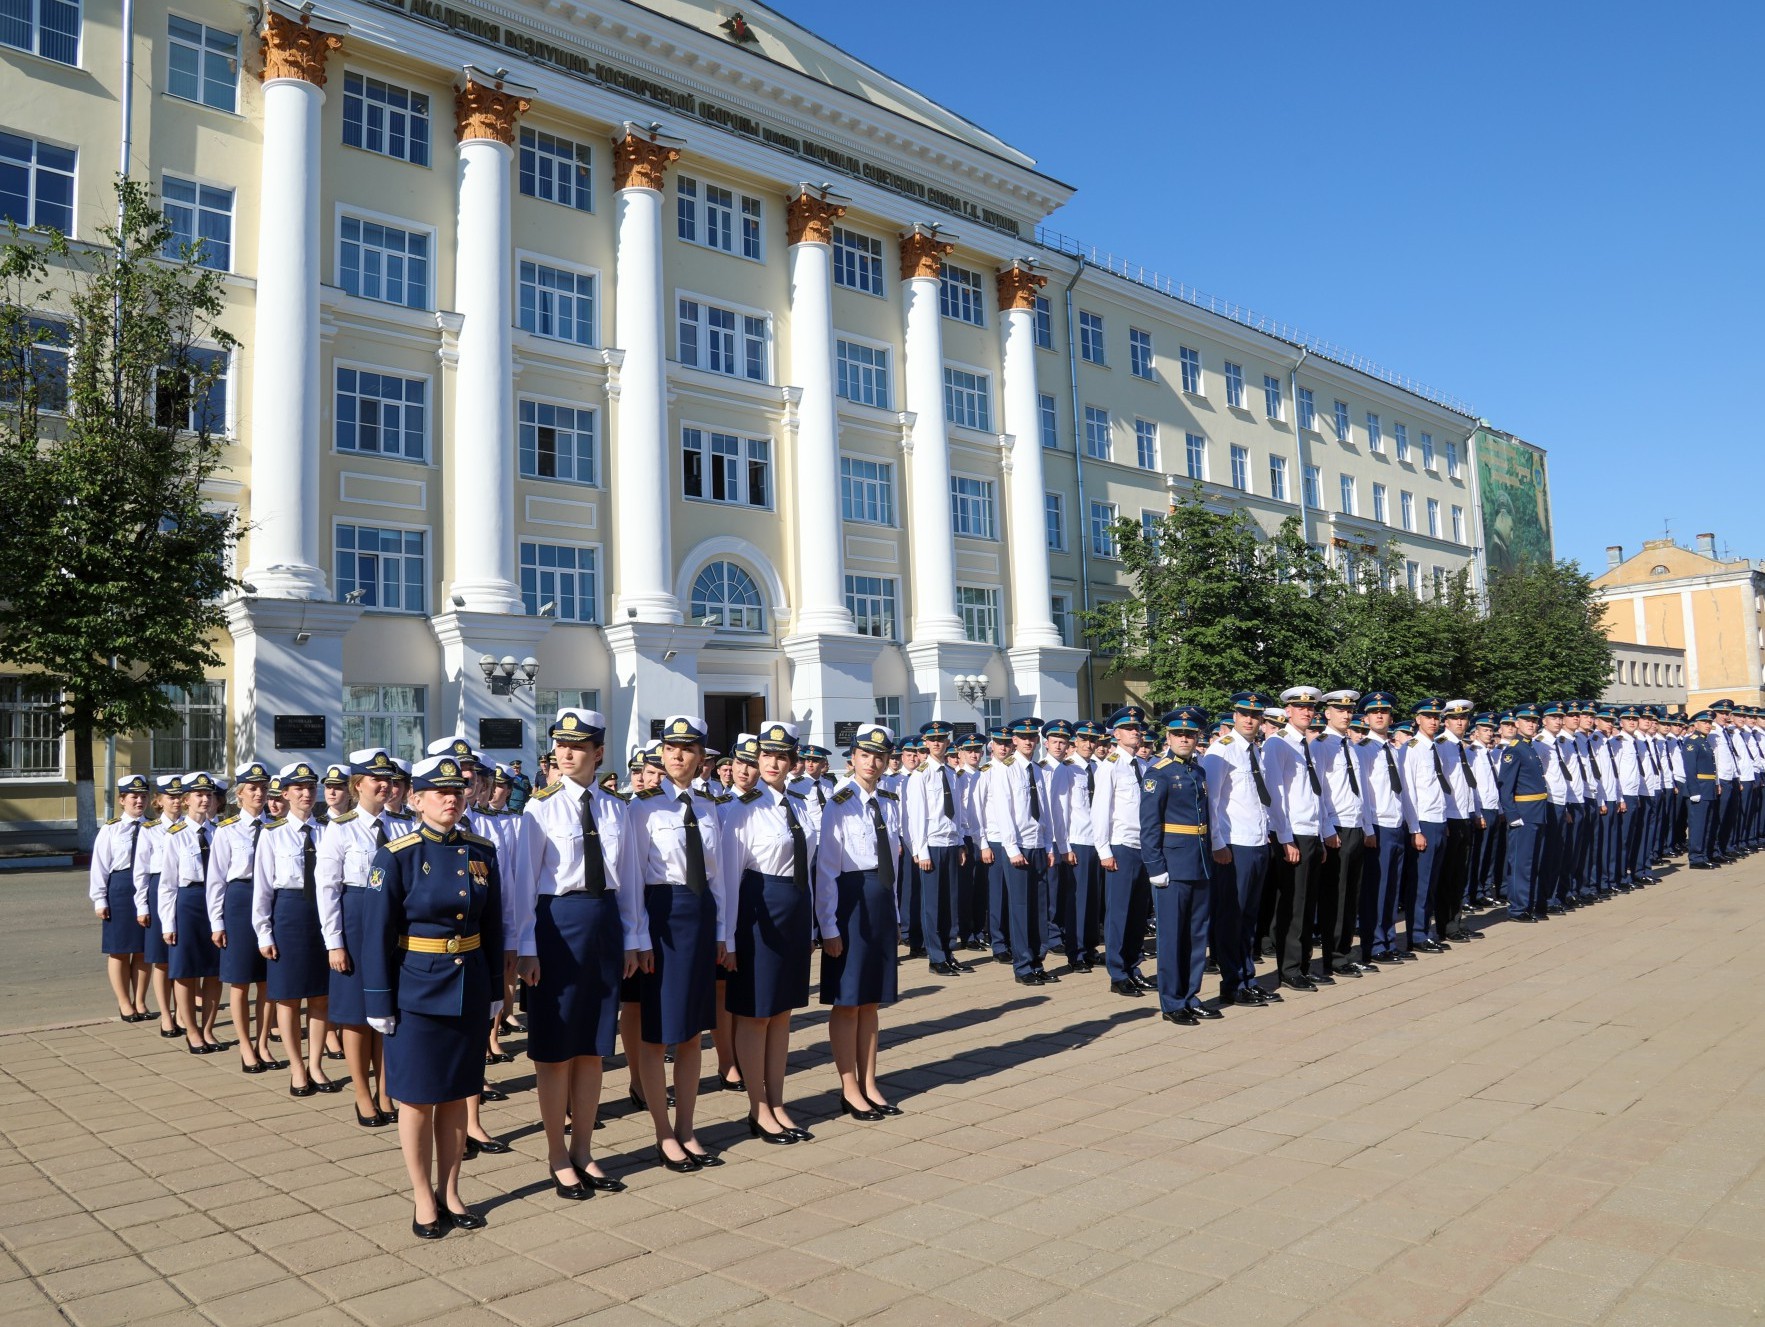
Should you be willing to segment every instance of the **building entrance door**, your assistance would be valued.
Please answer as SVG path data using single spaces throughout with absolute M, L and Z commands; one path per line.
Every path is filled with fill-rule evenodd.
M 726 754 L 731 752 L 738 736 L 742 733 L 755 733 L 764 719 L 764 697 L 757 694 L 712 694 L 705 695 L 706 717 L 709 747 Z

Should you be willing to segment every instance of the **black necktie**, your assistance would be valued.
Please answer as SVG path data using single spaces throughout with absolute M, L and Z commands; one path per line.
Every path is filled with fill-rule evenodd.
M 818 807 L 824 810 L 826 805 L 826 800 L 823 788 L 819 779 L 817 778 L 813 782 L 817 797 Z
M 1340 741 L 1340 751 L 1343 756 L 1348 780 L 1351 790 L 1357 798 L 1361 795 L 1355 768 L 1356 762 L 1347 739 L 1343 737 Z
M 385 847 L 388 841 L 384 821 L 377 817 L 375 821 L 375 843 L 377 849 Z
M 1471 757 L 1471 748 L 1460 743 L 1460 760 L 1469 787 L 1472 791 L 1476 791 L 1478 786 Z
M 682 818 L 685 829 L 686 884 L 696 895 L 704 892 L 708 882 L 704 845 L 698 820 L 692 806 L 690 794 L 682 793 L 677 797 L 682 809 Z
M 1262 805 L 1266 808 L 1271 805 L 1271 797 L 1263 774 L 1254 743 L 1247 741 L 1247 748 L 1253 779 Z
M 1443 796 L 1448 795 L 1448 781 L 1439 752 L 1438 743 L 1430 739 L 1432 761 L 1437 778 L 1437 783 Z
M 940 765 L 943 790 L 943 815 L 954 824 L 956 816 L 951 776 L 948 767 Z
M 1386 740 L 1383 744 L 1391 789 L 1394 795 L 1401 797 L 1404 789 L 1396 760 L 1390 743 Z
M 302 856 L 303 889 L 311 890 L 314 886 L 314 877 L 316 862 L 316 848 L 313 827 L 310 823 L 302 826 L 303 845 Z
M 138 820 L 131 823 L 130 829 L 129 848 L 127 868 L 132 872 L 136 856 L 139 834 L 142 822 Z
M 1032 821 L 1039 821 L 1041 817 L 1041 803 L 1039 793 L 1039 780 L 1037 766 L 1031 761 L 1027 764 L 1028 784 L 1028 802 L 1029 814 Z
M 884 816 L 877 801 L 873 798 L 867 801 L 876 835 L 877 872 L 879 883 L 892 891 L 895 878 L 893 856 Z
M 584 891 L 592 897 L 600 897 L 605 894 L 606 866 L 592 804 L 592 789 L 584 789 L 579 799 L 584 859 Z M 702 873 L 703 868 L 701 848 L 700 868 Z
M 1321 785 L 1310 748 L 1311 742 L 1301 735 L 1301 749 L 1304 757 L 1309 783 L 1315 796 L 1321 796 Z
M 1095 763 L 1087 758 L 1085 763 L 1086 775 L 1086 789 L 1087 803 L 1094 801 L 1095 783 Z
M 792 883 L 801 890 L 808 887 L 808 857 L 805 834 L 801 825 L 790 806 L 788 795 L 781 794 L 780 803 L 787 820 L 792 840 Z
M 208 827 L 205 823 L 199 830 L 200 857 L 204 879 L 207 877 L 211 846 Z

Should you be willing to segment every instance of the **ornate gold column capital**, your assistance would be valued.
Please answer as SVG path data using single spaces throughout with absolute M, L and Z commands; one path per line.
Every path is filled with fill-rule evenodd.
M 943 259 L 954 250 L 954 244 L 941 238 L 938 232 L 928 227 L 915 226 L 913 230 L 901 236 L 901 279 L 908 280 L 918 277 L 940 278 Z
M 807 190 L 802 190 L 790 199 L 787 209 L 787 223 L 788 243 L 792 246 L 802 243 L 832 244 L 832 224 L 846 213 L 844 202 L 825 195 L 819 197 Z
M 616 140 L 614 163 L 614 186 L 616 191 L 628 188 L 645 188 L 662 191 L 665 185 L 666 168 L 682 155 L 678 147 L 655 138 L 646 138 L 633 131 L 628 131 L 624 137 Z
M 517 121 L 532 105 L 527 89 L 510 88 L 500 76 L 483 74 L 472 66 L 465 66 L 465 84 L 454 91 L 457 141 L 492 140 L 512 147 L 515 141 Z
M 999 311 L 1020 310 L 1034 310 L 1037 293 L 1047 284 L 1047 278 L 1036 273 L 1022 261 L 1014 261 L 1011 266 L 998 272 L 995 278 Z
M 261 65 L 260 80 L 295 78 L 322 88 L 326 82 L 326 61 L 329 54 L 342 48 L 344 39 L 338 33 L 312 27 L 310 13 L 301 13 L 297 20 L 287 17 L 272 8 L 267 11 L 260 39 Z

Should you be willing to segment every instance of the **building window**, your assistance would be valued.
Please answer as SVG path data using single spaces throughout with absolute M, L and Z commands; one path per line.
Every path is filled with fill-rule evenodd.
M 26 321 L 30 337 L 21 341 L 23 362 L 13 366 L 17 379 L 9 374 L 0 379 L 0 404 L 11 405 L 18 400 L 20 388 L 27 379 L 34 384 L 37 396 L 36 407 L 41 412 L 58 413 L 66 409 L 70 360 L 67 326 L 61 322 L 30 316 Z
M 764 631 L 764 606 L 757 583 L 747 571 L 734 563 L 718 561 L 707 565 L 694 580 L 690 597 L 690 612 L 695 623 L 745 632 Z
M 62 772 L 62 744 L 55 732 L 63 704 L 59 691 L 33 677 L 0 677 L 0 779 L 17 779 L 49 776 L 58 778 Z
M 1410 454 L 1407 426 L 1400 423 L 1394 426 L 1394 443 L 1397 462 L 1408 462 Z
M 847 574 L 844 579 L 846 605 L 853 618 L 858 634 L 886 640 L 898 640 L 897 585 L 893 578 Z
M 1249 448 L 1233 444 L 1230 449 L 1230 464 L 1231 484 L 1234 489 L 1248 492 L 1250 487 L 1249 472 Z
M 594 410 L 522 398 L 518 408 L 518 448 L 520 472 L 524 478 L 557 480 L 586 485 L 598 483 L 597 417 Z
M 1376 482 L 1372 487 L 1372 518 L 1379 523 L 1386 523 L 1388 518 L 1387 489 L 1386 485 Z
M 1088 362 L 1100 365 L 1105 365 L 1104 324 L 1103 316 L 1080 310 L 1078 317 L 1078 324 L 1081 358 Z
M 1347 403 L 1340 400 L 1335 400 L 1333 408 L 1333 425 L 1336 441 L 1347 443 L 1351 440 L 1351 429 L 1349 419 L 1349 407 Z
M 1368 448 L 1371 453 L 1379 454 L 1383 452 L 1383 437 L 1381 421 L 1377 413 L 1368 411 L 1366 415 L 1366 422 L 1368 442 Z
M 1041 441 L 1044 448 L 1058 449 L 1058 426 L 1056 400 L 1052 394 L 1042 393 L 1038 395 L 1038 410 Z
M 363 607 L 422 614 L 426 607 L 426 532 L 341 524 L 335 527 L 335 578 L 337 598 L 361 590 Z
M 1438 598 L 1444 595 L 1446 583 L 1446 572 L 1444 567 L 1435 563 L 1431 568 L 1432 589 L 1434 597 Z
M 1060 492 L 1046 491 L 1044 504 L 1046 541 L 1048 550 L 1062 552 L 1067 550 L 1067 537 L 1063 496 Z
M 535 710 L 542 724 L 565 707 L 599 710 L 600 706 L 600 693 L 598 689 L 558 689 L 536 688 L 535 693 Z
M 551 267 L 529 260 L 521 260 L 518 265 L 518 325 L 524 330 L 537 336 L 588 346 L 595 345 L 595 278 L 589 274 Z
M 902 733 L 902 725 L 903 699 L 898 696 L 873 697 L 873 706 L 874 722 L 882 724 L 898 735 Z
M 679 360 L 684 365 L 757 382 L 768 382 L 768 322 L 766 318 L 681 297 L 678 302 L 678 323 L 677 332 Z
M 1159 467 L 1158 428 L 1155 422 L 1137 418 L 1134 424 L 1136 444 L 1136 460 L 1139 468 L 1156 471 Z
M 944 262 L 941 269 L 940 309 L 943 316 L 976 326 L 985 326 L 984 312 L 983 283 L 980 273 Z
M 1130 328 L 1130 372 L 1135 377 L 1150 380 L 1154 377 L 1153 364 L 1153 343 L 1151 333 L 1137 328 Z
M 173 15 L 168 16 L 168 64 L 166 89 L 169 95 L 228 112 L 236 111 L 240 45 L 238 35 Z M 77 7 L 57 4 L 55 0 L 37 0 L 43 10 L 74 8 L 77 30 Z M 32 0 L 8 0 L 5 9 L 28 7 Z M 8 25 L 0 19 L 0 30 Z
M 833 229 L 833 263 L 835 284 L 875 296 L 884 295 L 883 274 L 883 241 L 839 226 Z
M 1431 537 L 1440 538 L 1440 504 L 1438 499 L 1430 498 L 1427 501 L 1428 533 Z
M 419 378 L 408 378 L 374 370 L 337 366 L 335 370 L 334 420 L 337 451 L 393 457 L 422 462 L 427 455 L 427 380 Z
M 221 271 L 230 271 L 234 202 L 234 191 L 168 175 L 163 180 L 162 198 L 163 214 L 171 232 L 163 254 L 169 260 L 180 261 L 188 250 L 199 265 Z
M 426 688 L 418 686 L 392 685 L 345 686 L 343 702 L 343 748 L 383 747 L 395 757 L 409 761 L 422 758 L 425 746 L 425 710 Z
M 1242 366 L 1228 361 L 1224 365 L 1227 404 L 1231 408 L 1242 409 L 1244 401 L 1244 380 Z
M 677 233 L 680 240 L 755 260 L 762 260 L 762 232 L 763 205 L 760 199 L 679 174 L 676 178 L 677 204 Z
M 895 523 L 892 463 L 843 456 L 840 461 L 842 517 L 848 521 L 893 527 Z
M 341 222 L 340 284 L 348 294 L 421 310 L 429 307 L 428 279 L 431 236 L 345 214 Z
M 1315 431 L 1316 418 L 1314 393 L 1311 388 L 1298 388 L 1297 393 L 1297 417 L 1298 427 L 1304 431 Z
M 1419 563 L 1413 560 L 1406 560 L 1405 566 L 1406 586 L 1411 594 L 1419 596 L 1420 592 L 1420 568 Z
M 1436 461 L 1434 443 L 1431 434 L 1425 432 L 1420 435 L 1420 441 L 1422 456 L 1422 464 L 1425 469 L 1432 471 L 1436 469 Z
M 770 506 L 770 441 L 687 427 L 682 430 L 684 494 L 687 498 L 763 508 Z
M 954 475 L 950 479 L 952 527 L 955 534 L 984 539 L 997 539 L 995 489 L 993 482 L 964 476 Z
M 1160 522 L 1164 513 L 1154 510 L 1141 509 L 1141 536 L 1145 543 L 1155 554 L 1159 551 L 1160 539 Z
M 15 222 L 21 229 L 35 227 L 53 228 L 67 235 L 73 234 L 73 192 L 77 155 L 75 150 L 0 131 L 0 220 Z
M 1287 458 L 1270 453 L 1269 462 L 1270 498 L 1283 503 L 1288 500 L 1287 477 Z
M 1185 458 L 1186 474 L 1190 479 L 1201 481 L 1206 480 L 1206 440 L 1204 436 L 1196 433 L 1185 433 Z
M 592 211 L 592 152 L 589 146 L 561 136 L 523 126 L 519 135 L 519 191 L 523 195 L 582 211 Z
M 946 420 L 951 424 L 986 433 L 990 428 L 990 381 L 988 376 L 946 366 L 943 371 Z
M 1094 556 L 1112 559 L 1118 557 L 1118 545 L 1114 526 L 1119 516 L 1118 506 L 1113 503 L 1093 501 L 1090 504 L 1089 527 L 1091 551 Z
M 172 726 L 151 731 L 151 765 L 156 773 L 202 770 L 226 770 L 226 714 L 224 701 L 225 683 L 212 680 L 190 688 L 162 686 L 161 691 L 172 705 L 175 716 Z
M 553 615 L 560 621 L 592 623 L 598 620 L 597 566 L 595 549 L 577 546 L 521 541 L 520 546 L 520 580 L 523 602 L 528 615 L 537 618 L 547 604 L 555 605 Z
M 352 71 L 345 75 L 343 144 L 426 167 L 430 164 L 430 137 L 429 96 Z
M 1180 347 L 1179 353 L 1182 387 L 1184 392 L 1196 395 L 1203 394 L 1201 359 L 1198 351 L 1187 347 Z
M 1034 343 L 1039 348 L 1052 350 L 1052 330 L 1051 307 L 1048 297 L 1037 295 L 1034 299 Z
M 228 382 L 230 374 L 230 359 L 224 351 L 192 347 L 188 352 L 192 373 L 179 390 L 170 371 L 161 371 L 165 376 L 155 378 L 156 420 L 161 426 L 224 437 L 228 423 Z M 198 396 L 199 378 L 207 378 L 206 388 Z
M 1402 491 L 1400 495 L 1400 523 L 1403 530 L 1413 532 L 1415 528 L 1414 495 L 1407 491 Z
M 1308 508 L 1322 510 L 1321 491 L 1321 467 L 1309 465 L 1304 468 L 1303 480 L 1304 486 L 1304 502 Z
M 1087 405 L 1084 410 L 1085 444 L 1086 455 L 1095 459 L 1110 460 L 1112 452 L 1112 440 L 1109 416 L 1107 410 Z
M 5 46 L 71 66 L 78 65 L 80 26 L 80 5 L 78 0 L 0 0 L 0 46 Z M 174 34 L 182 21 L 173 17 L 172 22 Z M 184 23 L 185 28 L 200 26 Z
M 999 589 L 958 586 L 956 590 L 958 607 L 963 624 L 965 639 L 973 642 L 997 645 L 1002 644 L 1000 613 L 1000 593 Z
M 1459 455 L 1457 442 L 1449 441 L 1445 445 L 1445 451 L 1447 466 L 1447 473 L 1450 478 L 1459 478 Z
M 1344 474 L 1340 476 L 1340 510 L 1343 514 L 1352 515 L 1356 514 L 1356 482 L 1353 476 Z
M 1452 538 L 1455 542 L 1463 544 L 1465 540 L 1464 508 L 1458 505 L 1452 505 L 1450 512 Z
M 837 394 L 850 401 L 887 410 L 890 404 L 889 349 L 838 339 L 836 344 Z
M 1050 615 L 1062 645 L 1071 646 L 1074 640 L 1072 598 L 1071 594 L 1057 593 L 1051 595 L 1050 606 Z

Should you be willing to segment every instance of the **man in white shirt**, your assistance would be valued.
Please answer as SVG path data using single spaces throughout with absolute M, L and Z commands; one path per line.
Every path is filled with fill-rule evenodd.
M 1463 921 L 1477 834 L 1483 829 L 1483 814 L 1478 803 L 1479 773 L 1472 762 L 1471 746 L 1466 740 L 1475 704 L 1470 699 L 1451 699 L 1442 708 L 1442 732 L 1436 745 L 1449 779 L 1449 798 L 1446 849 L 1437 884 L 1436 911 L 1438 929 L 1443 943 L 1484 939 L 1483 933 Z
M 1415 707 L 1416 735 L 1402 748 L 1400 758 L 1418 822 L 1418 831 L 1426 846 L 1407 854 L 1402 885 L 1403 904 L 1408 916 L 1407 952 L 1441 953 L 1448 949 L 1431 934 L 1435 889 L 1441 875 L 1451 794 L 1449 777 L 1435 741 L 1441 725 L 1441 702 L 1435 697 L 1425 697 Z
M 987 836 L 1003 886 L 1010 958 L 1018 984 L 1037 986 L 1058 982 L 1059 978 L 1045 971 L 1046 878 L 1054 863 L 1055 808 L 1035 752 L 1041 729 L 1041 720 L 1024 716 L 1008 725 L 1014 753 L 988 767 L 986 790 Z
M 976 808 L 976 795 L 981 783 L 979 772 L 985 743 L 981 733 L 971 730 L 953 745 L 957 759 L 951 766 L 957 785 L 963 829 L 966 862 L 959 870 L 956 906 L 957 948 L 986 953 L 987 897 L 986 868 L 980 857 L 984 833 Z
M 1140 973 L 1147 919 L 1151 909 L 1150 885 L 1141 850 L 1140 797 L 1146 764 L 1143 754 L 1145 713 L 1135 705 L 1119 709 L 1108 722 L 1117 748 L 1098 764 L 1091 820 L 1104 882 L 1103 924 L 1104 959 L 1112 993 L 1136 998 L 1157 987 Z
M 905 836 L 911 858 L 909 876 L 916 879 L 922 919 L 918 930 L 923 939 L 931 973 L 953 977 L 973 969 L 953 959 L 952 948 L 960 873 L 966 861 L 966 825 L 957 776 L 947 763 L 953 727 L 945 720 L 931 720 L 922 725 L 918 734 L 925 753 L 924 763 L 908 776 L 898 790 L 905 821 Z M 907 907 L 908 891 L 903 890 L 902 905 Z
M 1364 852 L 1376 846 L 1376 827 L 1370 798 L 1365 796 L 1359 738 L 1351 727 L 1360 692 L 1343 688 L 1323 695 L 1326 728 L 1313 747 L 1314 759 L 1335 810 L 1337 846 L 1327 850 L 1316 893 L 1317 930 L 1322 946 L 1316 979 L 1361 976 L 1366 969 L 1352 957 L 1355 933 L 1370 939 L 1377 915 L 1361 913 Z
M 1315 887 L 1321 884 L 1326 850 L 1338 849 L 1337 812 L 1315 758 L 1309 731 L 1322 700 L 1321 689 L 1296 685 L 1280 695 L 1287 722 L 1263 744 L 1265 778 L 1282 789 L 1296 860 L 1283 854 L 1272 861 L 1266 888 L 1273 896 L 1272 935 L 1280 985 L 1307 992 L 1317 991 L 1319 983 L 1311 975 L 1311 934 L 1318 921 Z M 1334 984 L 1333 974 L 1324 973 L 1326 984 Z
M 1070 750 L 1051 782 L 1051 794 L 1060 805 L 1059 818 L 1064 830 L 1064 851 L 1057 865 L 1059 901 L 1053 926 L 1074 971 L 1086 973 L 1093 969 L 1099 929 L 1099 906 L 1102 882 L 1092 812 L 1100 762 L 1095 757 L 1096 740 L 1104 733 L 1100 724 L 1087 719 L 1071 727 Z M 1052 723 L 1044 734 L 1052 752 L 1063 740 Z
M 1466 752 L 1477 775 L 1477 800 L 1484 822 L 1483 831 L 1473 833 L 1474 850 L 1471 878 L 1472 905 L 1478 907 L 1490 906 L 1499 893 L 1506 845 L 1506 820 L 1500 813 L 1499 774 L 1499 750 L 1495 745 L 1496 715 L 1486 710 L 1475 715 L 1472 738 Z
M 1403 747 L 1393 728 L 1397 698 L 1392 692 L 1374 691 L 1362 700 L 1362 711 L 1368 723 L 1369 737 L 1360 749 L 1364 795 L 1370 798 L 1376 827 L 1376 844 L 1363 863 L 1363 910 L 1370 896 L 1377 900 L 1377 922 L 1370 936 L 1363 934 L 1363 964 L 1404 961 L 1407 953 L 1396 942 L 1396 918 L 1402 898 L 1405 861 L 1413 854 L 1428 850 L 1400 758 Z

